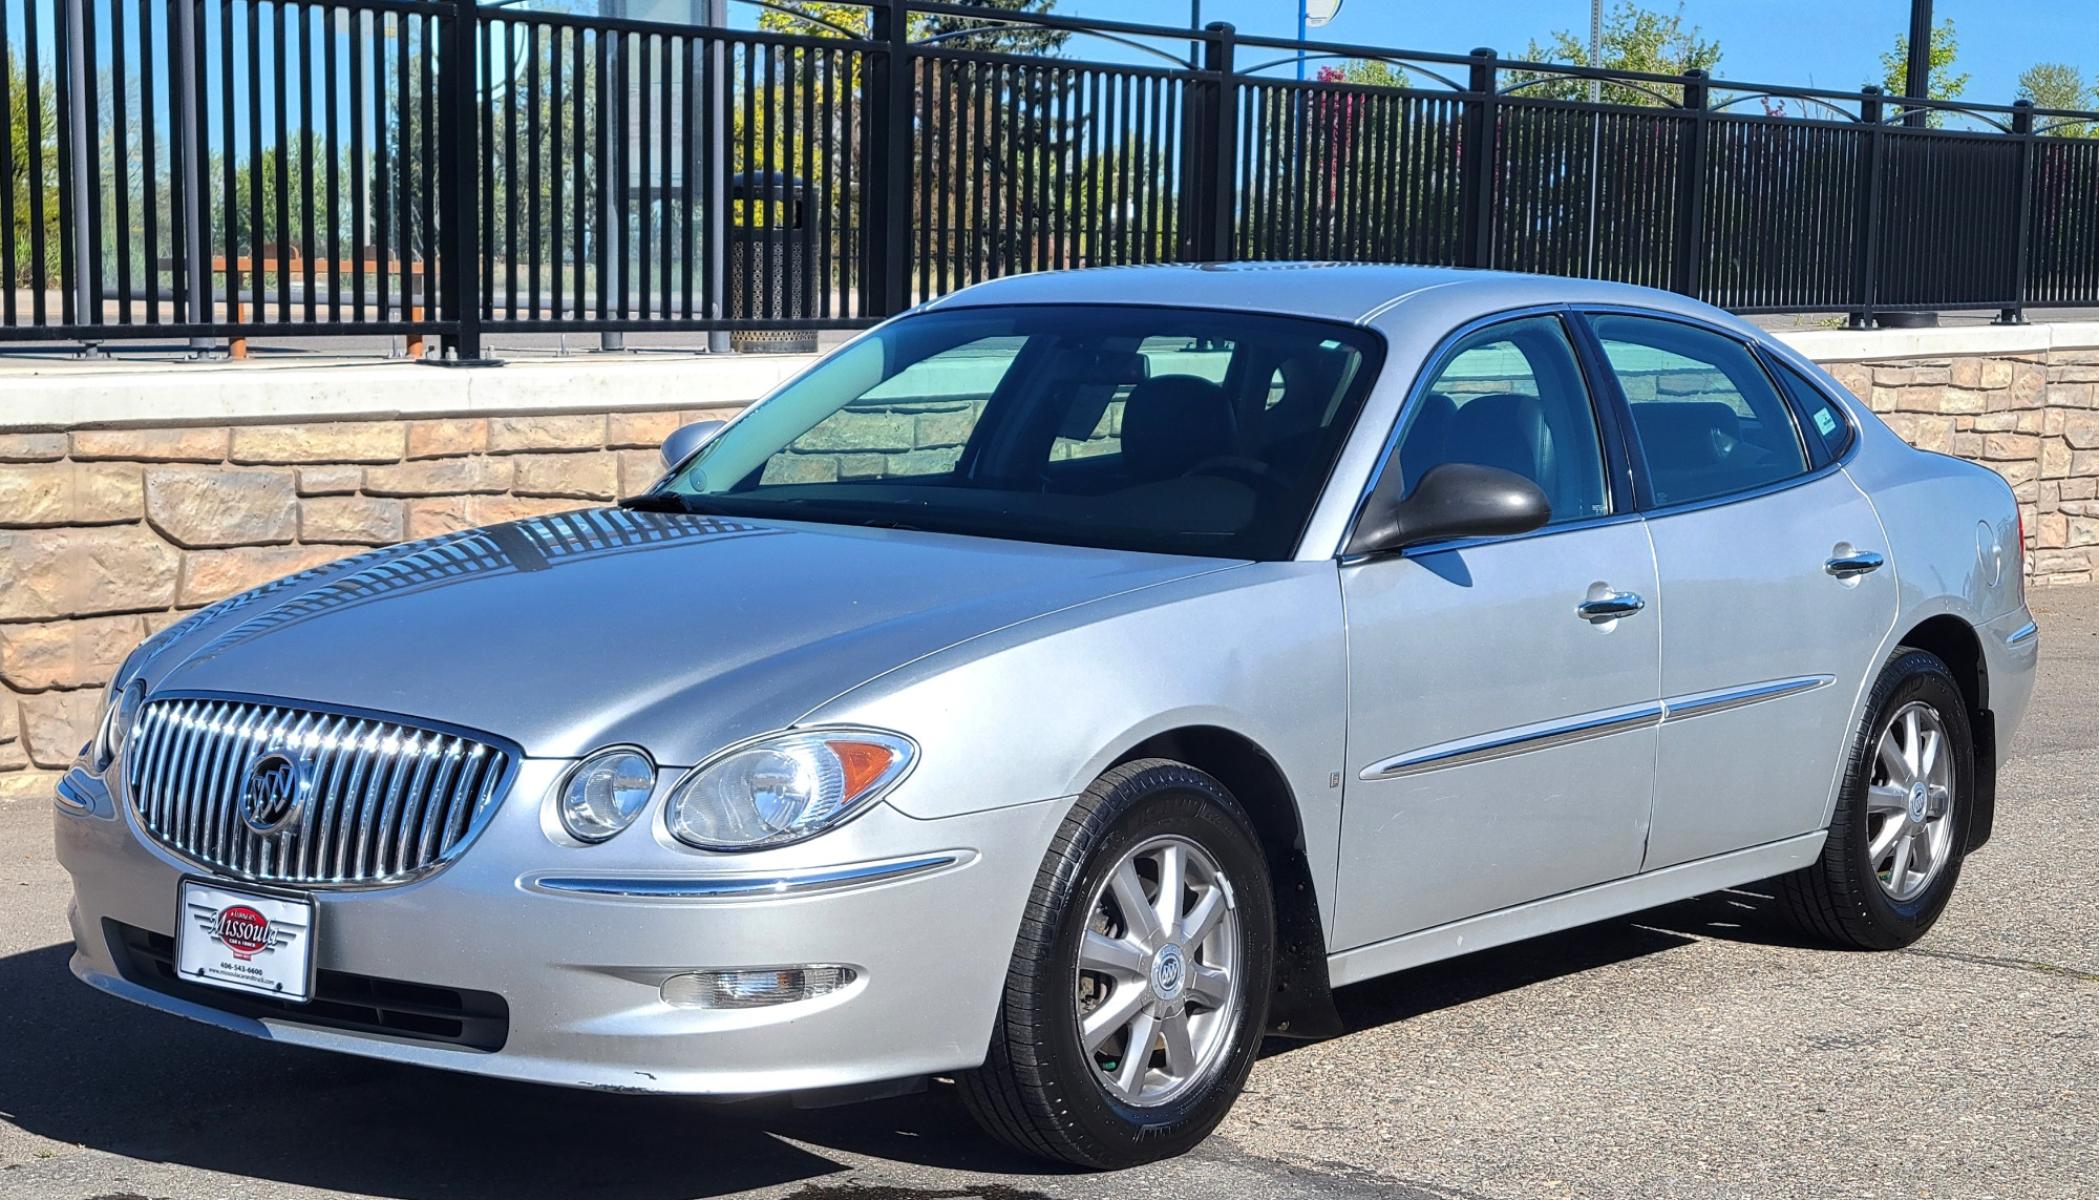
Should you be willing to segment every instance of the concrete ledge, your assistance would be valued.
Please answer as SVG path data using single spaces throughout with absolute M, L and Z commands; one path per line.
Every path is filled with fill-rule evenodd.
M 1982 325 L 1912 329 L 1776 331 L 1774 336 L 1819 363 L 1908 359 L 1931 359 L 1973 356 L 2017 356 L 2042 355 L 2055 351 L 2099 349 L 2099 321 L 2072 321 L 2009 326 Z
M 401 363 L 262 364 L 127 363 L 90 367 L 57 363 L 0 372 L 0 430 L 21 432 L 122 427 L 580 412 L 714 407 L 752 402 L 817 360 L 815 355 L 693 356 L 510 361 L 499 367 L 458 368 Z

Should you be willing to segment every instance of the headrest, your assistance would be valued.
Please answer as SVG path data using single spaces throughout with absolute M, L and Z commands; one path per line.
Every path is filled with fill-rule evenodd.
M 1128 474 L 1138 480 L 1156 480 L 1179 476 L 1203 461 L 1232 453 L 1235 448 L 1235 419 L 1228 396 L 1220 386 L 1202 378 L 1186 375 L 1154 376 L 1134 386 L 1125 402 L 1121 428 L 1122 457 Z
M 1506 393 L 1475 396 L 1458 406 L 1448 435 L 1444 460 L 1477 464 L 1509 470 L 1541 485 L 1551 497 L 1554 471 L 1552 439 L 1539 398 L 1528 395 Z

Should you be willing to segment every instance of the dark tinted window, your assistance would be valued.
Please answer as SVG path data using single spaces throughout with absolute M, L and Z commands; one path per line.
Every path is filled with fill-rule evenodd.
M 1817 446 L 1817 462 L 1829 462 L 1842 455 L 1851 440 L 1853 430 L 1841 409 L 1823 390 L 1798 372 L 1782 363 L 1774 362 L 1773 366 L 1782 386 L 1786 389 L 1802 417 L 1804 429 L 1810 442 Z
M 651 500 L 722 514 L 885 526 L 1162 552 L 1260 558 L 1289 556 L 1375 374 L 1379 343 L 1362 329 L 1288 317 L 1142 307 L 1038 306 L 937 310 L 887 325 L 837 352 L 731 424 Z
M 1609 510 L 1594 409 L 1565 330 L 1557 318 L 1539 317 L 1511 321 L 1476 332 L 1459 342 L 1415 405 L 1395 456 L 1406 494 L 1430 468 L 1449 462 L 1479 463 L 1512 471 L 1536 482 L 1550 501 L 1553 524 L 1604 514 Z
M 1731 338 L 1679 322 L 1601 314 L 1591 319 L 1607 358 L 1624 392 L 1656 503 L 1666 505 L 1698 501 L 1770 484 L 1805 472 L 1809 465 L 1790 411 L 1749 349 Z

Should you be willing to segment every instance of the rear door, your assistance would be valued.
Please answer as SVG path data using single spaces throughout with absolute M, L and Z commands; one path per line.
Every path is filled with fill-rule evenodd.
M 1811 832 L 1819 827 L 1850 739 L 1853 705 L 1877 664 L 1871 660 L 1896 617 L 1896 585 L 1882 529 L 1870 503 L 1820 445 L 1804 440 L 1794 412 L 1747 344 L 1716 328 L 1657 316 L 1599 312 L 1588 323 L 1624 403 L 1658 569 L 1664 719 L 1659 731 L 1654 805 L 1644 866 L 1650 870 Z

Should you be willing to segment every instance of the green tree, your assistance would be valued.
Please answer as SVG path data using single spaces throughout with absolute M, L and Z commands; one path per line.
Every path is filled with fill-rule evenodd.
M 1405 88 L 1411 85 L 1405 69 L 1382 60 L 1370 59 L 1351 59 L 1344 63 L 1332 77 L 1342 82 L 1355 85 L 1388 88 Z M 1320 76 L 1322 80 L 1330 78 L 1325 67 Z
M 27 86 L 25 65 L 13 46 L 4 50 L 9 92 L 9 132 L 13 149 L 6 184 L 14 212 L 10 235 L 15 259 L 15 273 L 5 286 L 47 287 L 54 285 L 59 275 L 61 247 L 59 220 L 57 113 L 52 71 L 41 71 L 37 93 L 32 96 Z M 43 278 L 37 278 L 32 250 L 37 224 L 32 208 L 32 198 L 42 201 L 41 236 L 46 255 Z M 33 141 L 41 147 L 43 170 L 41 177 L 33 177 L 29 170 L 29 148 Z M 32 139 L 32 117 L 36 132 Z
M 1673 11 L 1646 8 L 1634 0 L 1621 0 L 1603 22 L 1600 59 L 1592 63 L 1586 36 L 1567 30 L 1554 30 L 1546 44 L 1531 40 L 1523 56 L 1528 60 L 1642 73 L 1681 74 L 1694 69 L 1713 72 L 1722 58 L 1720 43 L 1701 38 L 1699 27 L 1686 23 L 1681 2 Z M 1588 99 L 1591 82 L 1547 71 L 1509 71 L 1506 86 L 1520 88 L 1519 95 L 1571 100 Z M 1600 90 L 1603 103 L 1652 106 L 1681 100 L 1680 86 L 1663 84 L 1633 86 L 1605 81 Z
M 1954 20 L 1947 18 L 1932 28 L 1928 50 L 1928 82 L 1926 100 L 1955 100 L 1964 93 L 1970 77 L 1966 72 L 1954 73 L 1953 66 L 1959 52 Z M 1906 35 L 1899 35 L 1891 50 L 1880 56 L 1883 73 L 1882 86 L 1892 96 L 1906 96 L 1909 52 L 1909 41 Z M 1943 114 L 1934 110 L 1928 117 L 1928 123 L 1935 127 L 1943 124 Z
M 2084 111 L 2099 107 L 2099 86 L 2089 86 L 2080 71 L 2068 63 L 2044 62 L 2028 67 L 2019 77 L 2019 94 L 2039 108 Z M 2064 118 L 2038 118 L 2035 124 L 2054 137 L 2090 137 L 2099 134 L 2099 124 L 2069 121 Z

